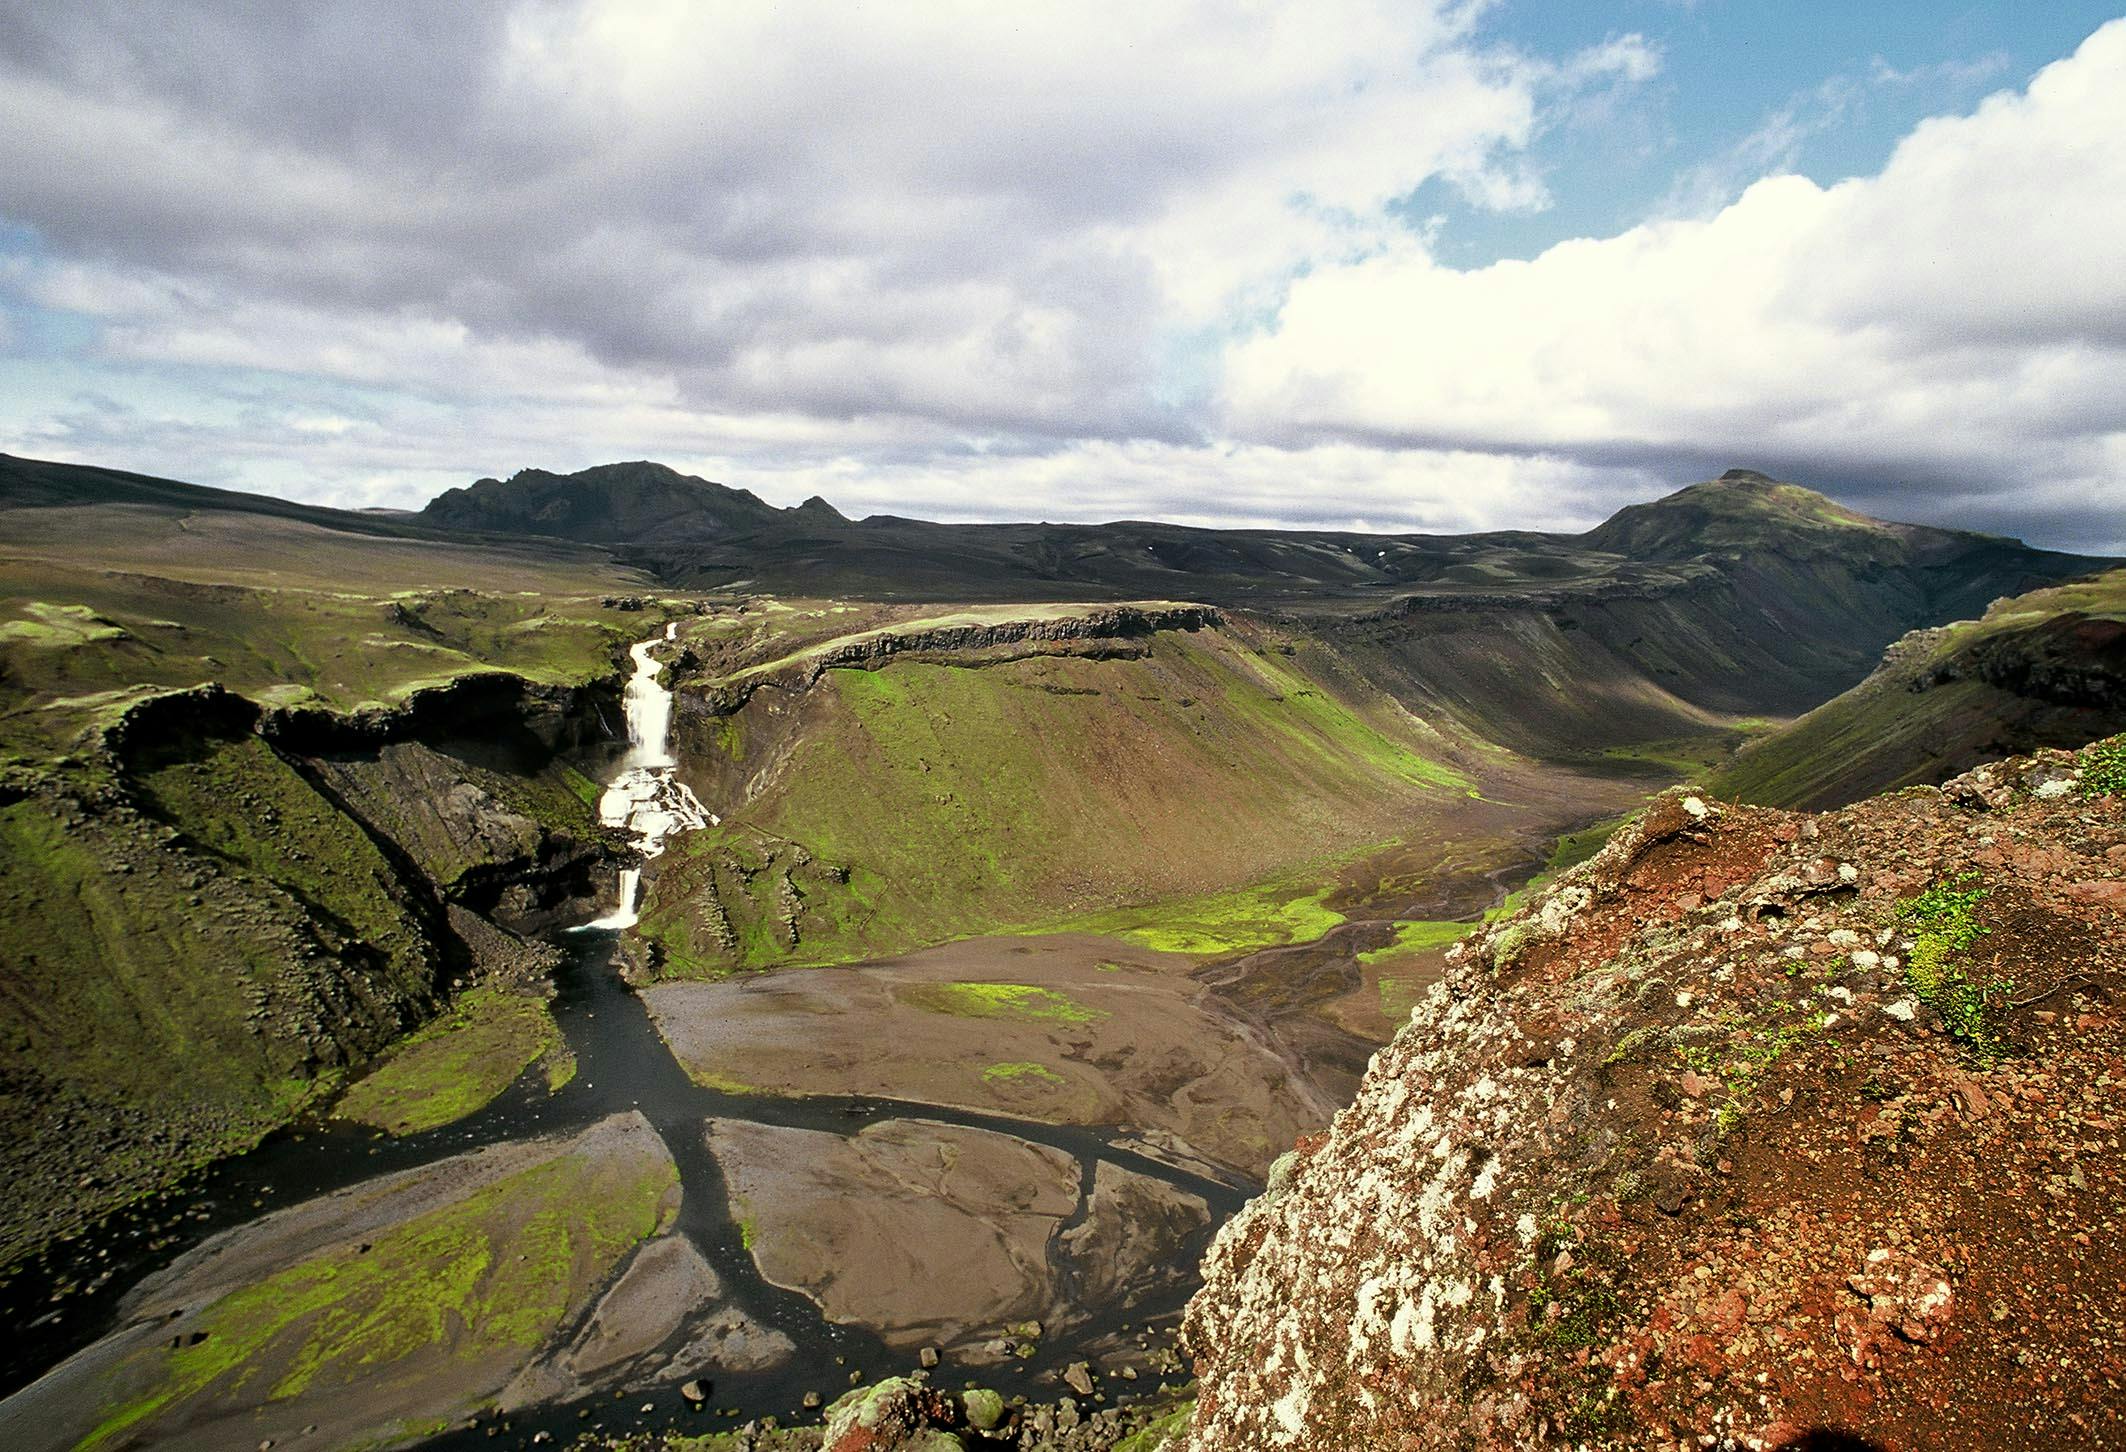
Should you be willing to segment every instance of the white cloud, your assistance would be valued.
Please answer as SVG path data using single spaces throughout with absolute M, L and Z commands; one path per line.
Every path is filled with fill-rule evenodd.
M 92 325 L 65 361 L 85 382 L 68 397 L 50 378 L 0 404 L 0 445 L 344 502 L 406 502 L 477 473 L 657 456 L 789 502 L 822 491 L 846 507 L 967 517 L 1124 515 L 1437 528 L 1589 523 L 1617 503 L 1740 462 L 1835 485 L 1892 513 L 2012 525 L 2084 543 L 2119 526 L 2126 329 L 2126 26 L 2111 26 L 2028 88 L 1916 129 L 1880 174 L 1827 188 L 1779 172 L 1845 92 L 1809 96 L 1726 158 L 1682 215 L 1476 271 L 1444 267 L 1402 206 L 1428 180 L 1501 212 L 1547 206 L 1540 138 L 1628 104 L 1662 61 L 1638 35 L 1547 58 L 1485 44 L 1479 3 L 1330 0 L 1308 6 L 669 4 L 607 0 L 471 0 L 457 7 L 185 5 L 151 28 L 117 0 L 0 4 L 0 221 L 33 237 L 0 261 L 0 299 Z M 1967 84 L 1981 75 L 1877 71 L 1874 87 Z
M 1546 452 L 1591 463 L 1726 459 L 1848 481 L 1860 497 L 1903 481 L 1920 487 L 1903 502 L 1929 514 L 1925 493 L 1979 495 L 1977 514 L 2076 512 L 2116 539 L 2126 492 L 2117 469 L 2126 432 L 2126 272 L 2116 267 L 2126 228 L 2126 21 L 2105 28 L 2019 93 L 1996 94 L 1969 116 L 1929 120 L 1902 142 L 1880 174 L 1825 188 L 1797 175 L 1763 179 L 1710 218 L 1652 223 L 1613 238 L 1562 243 L 1533 260 L 1459 272 L 1411 250 L 1317 271 L 1294 285 L 1274 325 L 1232 348 L 1224 400 L 1234 436 L 1276 444 L 1359 438 L 1386 446 Z
M 1438 175 L 1482 205 L 1522 210 L 1545 203 L 1540 179 L 1517 157 L 1555 97 L 1650 75 L 1652 56 L 1627 38 L 1556 65 L 1476 48 L 1469 3 L 1330 0 L 1309 7 L 1145 4 L 848 6 L 828 1 L 701 6 L 629 0 L 408 10 L 392 6 L 238 19 L 201 3 L 161 28 L 131 25 L 121 6 L 0 7 L 0 216 L 32 228 L 74 269 L 44 285 L 44 299 L 108 318 L 114 353 L 186 364 L 242 362 L 365 380 L 388 370 L 395 341 L 415 371 L 456 347 L 667 377 L 680 395 L 715 409 L 922 417 L 974 432 L 1180 437 L 1194 426 L 1162 401 L 1161 367 L 1180 340 L 1270 301 L 1293 271 L 1400 243 L 1388 204 Z

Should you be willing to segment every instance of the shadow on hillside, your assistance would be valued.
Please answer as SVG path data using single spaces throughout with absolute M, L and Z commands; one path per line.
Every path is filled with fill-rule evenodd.
M 1880 1445 L 1856 1434 L 1832 1428 L 1813 1428 L 1779 1445 L 1773 1452 L 1886 1452 Z

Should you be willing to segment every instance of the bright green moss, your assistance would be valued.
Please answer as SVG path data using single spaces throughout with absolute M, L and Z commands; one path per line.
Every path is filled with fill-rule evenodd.
M 353 1086 L 335 1107 L 335 1116 L 401 1135 L 422 1132 L 466 1117 L 486 1106 L 542 1055 L 549 1055 L 548 1088 L 557 1089 L 574 1076 L 574 1058 L 563 1047 L 558 1027 L 544 1002 L 494 988 L 479 988 L 464 993 L 450 1011 L 401 1043 L 381 1066 Z
M 1331 886 L 1295 896 L 1291 878 L 1276 882 L 1141 907 L 1119 909 L 1050 925 L 1047 930 L 1068 930 L 1110 936 L 1156 951 L 1210 958 L 1232 955 L 1267 947 L 1313 941 L 1345 921 L 1344 916 L 1325 905 Z
M 983 1079 L 993 1084 L 1023 1082 L 1033 1082 L 1060 1085 L 1066 1081 L 1045 1065 L 1037 1062 L 1018 1061 L 992 1064 L 982 1070 Z
M 2084 795 L 2126 795 L 2126 735 L 2117 735 L 2091 745 L 2081 753 L 2081 790 Z
M 709 1069 L 690 1069 L 689 1076 L 700 1087 L 716 1092 L 733 1095 L 759 1094 L 764 1092 L 759 1087 L 722 1072 Z
M 994 982 L 965 981 L 906 985 L 899 993 L 906 1002 L 929 1011 L 958 1017 L 1050 1021 L 1082 1025 L 1109 1017 L 1107 1011 L 1091 1007 L 1062 992 L 1032 985 Z
M 64 649 L 100 642 L 126 639 L 125 631 L 85 605 L 32 601 L 22 607 L 27 618 L 0 621 L 0 643 L 13 644 L 18 643 L 50 649 Z
M 573 796 L 594 813 L 597 809 L 604 790 L 600 784 L 567 762 L 557 762 L 554 769 Z
M 253 1380 L 270 1374 L 267 1400 L 294 1398 L 322 1382 L 338 1388 L 416 1354 L 441 1351 L 465 1361 L 502 1351 L 532 1351 L 560 1324 L 578 1287 L 602 1280 L 627 1251 L 655 1230 L 659 1203 L 677 1181 L 671 1164 L 621 1180 L 587 1160 L 565 1157 L 519 1171 L 457 1202 L 385 1231 L 361 1247 L 339 1246 L 221 1298 L 198 1321 L 202 1337 L 161 1353 L 162 1382 L 152 1392 L 116 1408 L 80 1446 L 79 1452 L 104 1446 L 147 1419 L 199 1397 L 248 1389 Z
M 1178 1447 L 1194 1413 L 1195 1403 L 1191 1400 L 1117 1443 L 1111 1452 L 1168 1452 Z
M 1970 977 L 1963 955 L 1989 929 L 1978 920 L 1978 911 L 1988 894 L 1975 871 L 1937 883 L 1899 906 L 1899 916 L 1915 936 L 1905 967 L 1905 979 L 1915 994 L 1942 1016 L 1950 1034 L 1989 1059 L 2001 1050 L 1989 1000 L 2012 991 L 2013 983 L 1999 977 L 1981 984 Z
M 1395 936 L 1389 943 L 1379 948 L 1360 952 L 1356 960 L 1364 965 L 1373 966 L 1398 962 L 1448 946 L 1468 935 L 1477 925 L 1469 922 L 1428 920 L 1411 920 L 1397 924 Z

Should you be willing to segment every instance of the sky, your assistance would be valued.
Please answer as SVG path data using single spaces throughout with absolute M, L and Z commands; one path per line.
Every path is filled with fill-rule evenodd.
M 2015 533 L 2044 544 L 2126 554 L 2126 26 L 2110 5 L 1725 0 L 1330 0 L 1219 4 L 476 0 L 450 5 L 0 0 L 0 448 L 351 507 L 408 507 L 478 477 L 647 457 L 790 504 L 820 493 L 850 514 L 1438 530 L 1587 527 L 1619 507 L 1740 465 L 1815 486 L 1881 516 Z

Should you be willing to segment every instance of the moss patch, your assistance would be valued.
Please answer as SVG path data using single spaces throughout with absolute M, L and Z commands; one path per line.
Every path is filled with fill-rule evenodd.
M 709 1069 L 688 1069 L 689 1076 L 698 1086 L 715 1092 L 734 1095 L 761 1094 L 767 1092 L 754 1085 L 725 1073 Z
M 1115 1444 L 1111 1452 L 1169 1452 L 1180 1445 L 1194 1412 L 1195 1404 L 1192 1399 Z
M 1062 1085 L 1066 1080 L 1046 1066 L 1038 1062 L 1018 1061 L 992 1064 L 981 1070 L 984 1080 L 993 1084 L 1028 1082 Z
M 1210 958 L 1226 956 L 1268 947 L 1313 941 L 1344 922 L 1344 915 L 1325 906 L 1333 885 L 1297 895 L 1293 879 L 1140 907 L 1118 909 L 1054 925 L 1050 928 L 1111 936 L 1152 950 Z
M 112 1444 L 137 1425 L 189 1402 L 222 1394 L 273 1401 L 350 1386 L 416 1354 L 441 1351 L 460 1361 L 535 1349 L 560 1323 L 578 1286 L 604 1279 L 626 1252 L 656 1229 L 660 1202 L 677 1181 L 670 1164 L 620 1180 L 588 1160 L 566 1156 L 513 1174 L 453 1204 L 381 1233 L 369 1244 L 336 1247 L 222 1298 L 201 1315 L 197 1334 L 159 1355 L 161 1382 L 152 1392 L 114 1408 L 81 1446 L 82 1452 Z
M 2082 776 L 2080 786 L 2083 795 L 2126 795 L 2126 735 L 2120 735 L 2092 744 L 2081 753 L 2080 761 Z
M 928 1011 L 957 1017 L 1085 1024 L 1109 1017 L 1107 1011 L 1087 1006 L 1066 993 L 1032 985 L 997 982 L 962 981 L 958 982 L 910 984 L 897 991 L 903 1001 Z
M 1965 955 L 1978 938 L 1990 931 L 1978 919 L 1978 911 L 1988 894 L 1975 872 L 1938 883 L 1899 906 L 1899 917 L 1915 937 L 1905 968 L 1905 978 L 1915 995 L 1941 1015 L 1951 1035 L 1989 1059 L 2000 1052 L 1992 1001 L 2013 991 L 2013 982 L 1999 977 L 1982 982 L 1971 977 Z
M 32 601 L 23 605 L 24 618 L 0 621 L 0 644 L 20 644 L 50 649 L 61 649 L 125 638 L 125 631 L 85 605 Z
M 348 1090 L 334 1110 L 335 1116 L 400 1135 L 421 1132 L 467 1117 L 487 1105 L 535 1061 L 546 1055 L 549 1089 L 558 1089 L 575 1075 L 575 1058 L 564 1048 L 558 1027 L 544 1002 L 493 988 L 479 988 L 462 995 L 451 1011 L 401 1043 L 381 1066 Z
M 1391 964 L 1448 946 L 1469 934 L 1477 925 L 1469 922 L 1430 920 L 1411 920 L 1397 924 L 1395 936 L 1387 945 L 1357 954 L 1357 961 L 1368 966 Z

